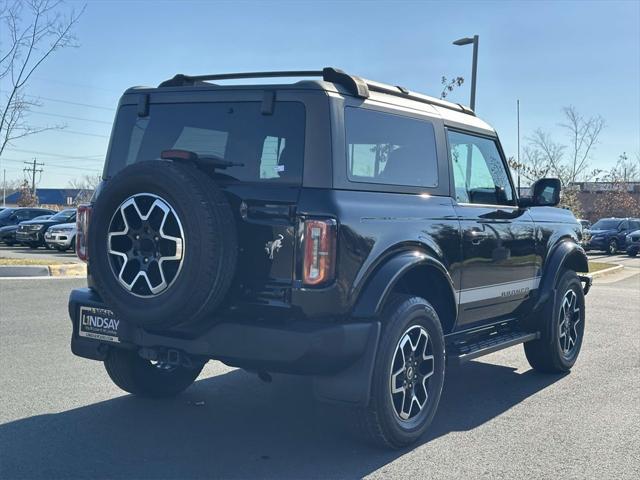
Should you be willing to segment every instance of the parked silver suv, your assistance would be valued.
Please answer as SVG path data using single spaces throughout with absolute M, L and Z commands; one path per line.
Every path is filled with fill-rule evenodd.
M 75 241 L 77 229 L 76 226 L 76 222 L 72 223 L 68 223 L 56 225 L 49 228 L 46 232 L 44 236 L 45 241 L 48 247 L 56 249 L 63 252 L 69 249 L 75 251 Z

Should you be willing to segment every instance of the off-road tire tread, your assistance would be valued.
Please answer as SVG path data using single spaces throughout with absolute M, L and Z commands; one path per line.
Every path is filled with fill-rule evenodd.
M 569 372 L 571 366 L 564 365 L 556 351 L 557 347 L 556 344 L 557 340 L 556 336 L 550 333 L 551 328 L 555 328 L 557 310 L 555 306 L 557 299 L 550 299 L 542 314 L 545 324 L 539 326 L 541 333 L 540 339 L 524 343 L 524 349 L 526 357 L 531 367 L 538 372 L 554 374 Z M 569 283 L 577 282 L 579 289 L 579 295 L 582 295 L 582 290 L 580 282 L 575 271 L 567 269 L 559 276 L 557 284 L 558 292 L 562 290 L 561 295 L 564 295 L 566 288 L 559 288 L 565 285 L 568 287 Z M 552 321 L 552 326 L 547 324 Z M 584 297 L 582 301 L 584 306 Z
M 382 421 L 378 413 L 379 409 L 377 403 L 378 400 L 375 395 L 371 395 L 369 404 L 365 407 L 357 408 L 354 415 L 353 424 L 358 434 L 380 447 L 388 449 L 400 449 L 414 442 L 413 440 L 403 441 L 398 441 L 385 433 Z M 382 330 L 380 347 L 382 347 L 382 336 L 388 331 L 393 329 L 394 325 L 398 320 L 398 316 L 405 312 L 398 309 L 407 302 L 422 304 L 435 318 L 439 318 L 437 312 L 429 302 L 423 298 L 404 294 L 392 294 L 384 308 L 382 316 L 385 322 Z M 440 335 L 443 335 L 439 321 Z M 382 348 L 379 348 L 378 355 L 380 355 Z M 374 373 L 377 369 L 378 368 L 374 368 Z
M 112 349 L 104 363 L 106 371 L 113 382 L 121 389 L 133 395 L 158 398 L 175 396 L 190 386 L 196 380 L 203 367 L 191 369 L 180 367 L 174 372 L 164 375 L 161 380 L 140 374 L 140 369 L 136 369 L 136 365 L 147 361 L 139 357 L 134 350 Z
M 203 207 L 199 223 L 205 226 L 203 232 L 217 232 L 217 234 L 200 240 L 211 242 L 210 248 L 203 248 L 199 257 L 200 265 L 215 265 L 216 268 L 201 269 L 198 273 L 200 280 L 191 297 L 191 301 L 181 311 L 179 320 L 172 318 L 157 319 L 144 325 L 158 329 L 169 328 L 184 324 L 195 324 L 214 311 L 224 299 L 224 295 L 229 288 L 234 277 L 237 259 L 237 242 L 235 221 L 229 204 L 223 192 L 208 175 L 193 165 L 159 161 L 148 161 L 135 163 L 132 167 L 151 163 L 156 171 L 164 169 L 179 180 L 195 198 L 195 202 Z M 111 291 L 94 268 L 92 272 L 95 286 L 107 305 L 118 304 Z M 219 248 L 215 248 L 214 242 L 219 242 Z M 111 272 L 102 272 L 103 275 L 111 275 Z M 205 293 L 199 289 L 207 289 Z M 138 320 L 131 317 L 132 322 Z M 118 181 L 115 177 L 111 181 Z

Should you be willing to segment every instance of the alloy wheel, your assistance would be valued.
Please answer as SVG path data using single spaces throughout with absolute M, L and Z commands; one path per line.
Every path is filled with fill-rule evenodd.
M 118 208 L 111 219 L 108 232 L 107 247 L 111 269 L 121 286 L 138 297 L 153 297 L 161 294 L 171 287 L 180 272 L 184 260 L 185 248 L 184 234 L 180 220 L 176 211 L 166 200 L 154 194 L 148 193 L 140 193 L 127 198 Z
M 414 325 L 402 335 L 396 347 L 390 371 L 390 391 L 391 399 L 396 416 L 403 422 L 412 420 L 425 410 L 429 397 L 429 380 L 435 370 L 432 342 L 425 328 L 419 325 Z
M 562 353 L 566 358 L 570 358 L 574 353 L 578 345 L 579 333 L 579 325 L 581 321 L 581 311 L 577 296 L 574 290 L 570 289 L 564 295 L 560 311 L 560 321 L 558 327 L 559 331 L 558 336 Z

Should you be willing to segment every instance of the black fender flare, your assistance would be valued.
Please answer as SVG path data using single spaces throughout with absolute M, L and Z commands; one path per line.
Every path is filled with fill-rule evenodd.
M 379 315 L 390 293 L 403 275 L 411 269 L 421 266 L 430 266 L 436 268 L 446 279 L 453 298 L 457 316 L 458 302 L 452 280 L 445 266 L 437 259 L 422 250 L 406 250 L 396 254 L 386 261 L 373 272 L 359 295 L 351 314 L 355 318 L 371 318 Z
M 351 318 L 367 318 L 372 319 L 375 326 L 372 330 L 367 348 L 364 354 L 354 365 L 335 375 L 330 376 L 314 377 L 313 384 L 316 397 L 321 400 L 329 402 L 363 406 L 367 406 L 370 400 L 371 384 L 377 351 L 382 328 L 381 322 L 374 318 L 379 315 L 391 291 L 404 274 L 414 268 L 422 266 L 430 266 L 436 268 L 447 280 L 453 297 L 457 315 L 457 299 L 452 280 L 444 265 L 433 256 L 420 249 L 399 251 L 388 258 L 369 275 L 363 288 L 359 293 L 357 300 L 351 314 Z
M 553 295 L 560 273 L 565 265 L 569 265 L 575 272 L 588 272 L 588 258 L 582 246 L 571 240 L 564 240 L 559 242 L 552 248 L 544 265 L 541 279 L 539 287 L 539 292 L 537 301 L 534 307 L 535 312 L 545 305 Z

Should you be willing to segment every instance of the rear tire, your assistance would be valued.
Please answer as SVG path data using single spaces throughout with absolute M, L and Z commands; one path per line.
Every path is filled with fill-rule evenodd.
M 385 323 L 374 367 L 371 396 L 368 407 L 358 409 L 356 418 L 361 433 L 380 446 L 388 448 L 401 448 L 415 442 L 429 427 L 437 409 L 444 381 L 445 365 L 445 351 L 443 334 L 439 318 L 434 308 L 423 298 L 404 295 L 393 295 L 381 315 Z
M 627 253 L 629 257 L 636 257 L 638 254 L 638 249 L 631 249 L 633 250 L 629 250 Z
M 150 397 L 170 397 L 179 394 L 191 385 L 201 372 L 203 365 L 193 368 L 187 368 L 183 366 L 169 366 L 165 364 L 153 364 L 148 360 L 141 358 L 135 351 L 120 349 L 112 349 L 104 363 L 106 371 L 113 382 L 123 390 L 134 395 Z
M 37 244 L 32 243 L 28 244 L 28 246 L 30 249 L 38 249 L 39 247 L 39 245 Z
M 575 272 L 567 269 L 561 276 L 557 285 L 555 296 L 544 311 L 543 324 L 537 327 L 540 328 L 541 338 L 524 344 L 524 348 L 527 359 L 532 368 L 542 373 L 566 373 L 573 367 L 579 355 L 584 335 L 585 317 L 585 306 L 582 285 Z

